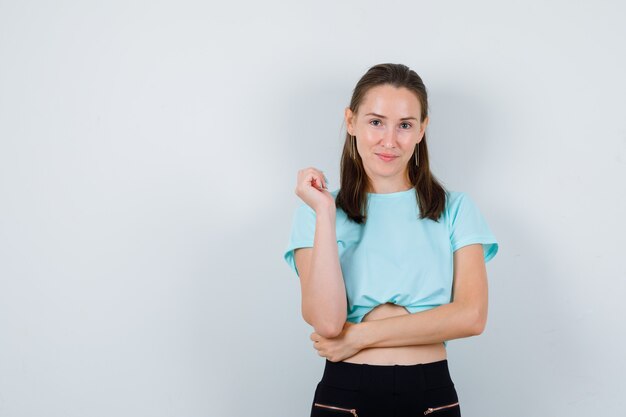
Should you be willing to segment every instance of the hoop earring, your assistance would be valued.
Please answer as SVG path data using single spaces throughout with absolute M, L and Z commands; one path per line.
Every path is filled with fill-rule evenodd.
M 350 135 L 351 141 L 351 150 L 350 154 L 351 158 L 355 160 L 356 159 L 355 142 L 356 140 L 355 136 Z
M 416 153 L 414 153 L 415 157 L 415 165 L 418 166 L 419 166 L 418 160 L 419 158 L 419 141 L 418 144 L 416 146 Z

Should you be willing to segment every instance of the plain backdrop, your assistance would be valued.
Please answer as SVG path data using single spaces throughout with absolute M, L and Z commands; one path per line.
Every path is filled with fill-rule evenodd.
M 625 5 L 615 1 L 302 1 L 298 2 L 116 1 L 0 1 L 0 417 L 169 416 L 307 416 L 324 364 L 308 337 L 313 330 L 301 317 L 299 280 L 282 258 L 298 197 L 294 193 L 297 170 L 311 165 L 325 171 L 332 189 L 338 188 L 339 157 L 344 138 L 343 112 L 357 81 L 370 66 L 385 62 L 404 63 L 421 75 L 429 91 L 431 120 L 427 135 L 433 173 L 450 189 L 470 193 L 500 242 L 500 252 L 488 265 L 490 305 L 487 328 L 481 336 L 449 341 L 448 359 L 465 417 L 497 417 L 622 415 L 624 408 L 624 303 L 626 267 L 623 261 L 626 193 L 626 90 Z

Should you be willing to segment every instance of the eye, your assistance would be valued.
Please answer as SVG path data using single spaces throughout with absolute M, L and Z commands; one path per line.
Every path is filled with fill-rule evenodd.
M 377 124 L 373 124 L 375 123 L 380 123 L 380 120 L 376 119 L 374 119 L 370 121 L 370 124 L 372 124 L 375 126 L 380 126 Z
M 411 126 L 411 124 L 407 122 L 403 122 L 402 124 L 401 122 L 401 126 L 408 126 L 403 129 L 409 129 Z

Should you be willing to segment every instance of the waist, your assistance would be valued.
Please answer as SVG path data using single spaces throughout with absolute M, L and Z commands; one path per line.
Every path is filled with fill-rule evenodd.
M 406 346 L 367 348 L 360 351 L 356 354 L 343 360 L 342 362 L 356 364 L 387 365 L 410 365 L 430 363 L 445 360 L 447 359 L 447 352 L 443 342 L 431 344 Z M 410 314 L 408 310 L 402 306 L 389 303 L 385 303 L 377 306 L 362 318 L 362 322 L 382 319 L 402 315 Z
M 362 390 L 374 392 L 399 393 L 408 392 L 416 392 L 416 390 L 441 387 L 454 385 L 449 371 L 447 359 L 429 363 L 406 365 L 385 365 L 359 364 L 343 362 L 332 362 L 326 359 L 324 371 L 320 383 L 329 386 L 349 390 Z

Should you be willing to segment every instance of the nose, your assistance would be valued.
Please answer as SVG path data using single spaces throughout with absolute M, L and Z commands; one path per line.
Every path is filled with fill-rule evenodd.
M 391 148 L 396 146 L 397 137 L 397 133 L 395 129 L 393 128 L 389 128 L 391 129 L 385 129 L 384 135 L 382 139 L 382 143 L 383 147 L 387 148 Z

